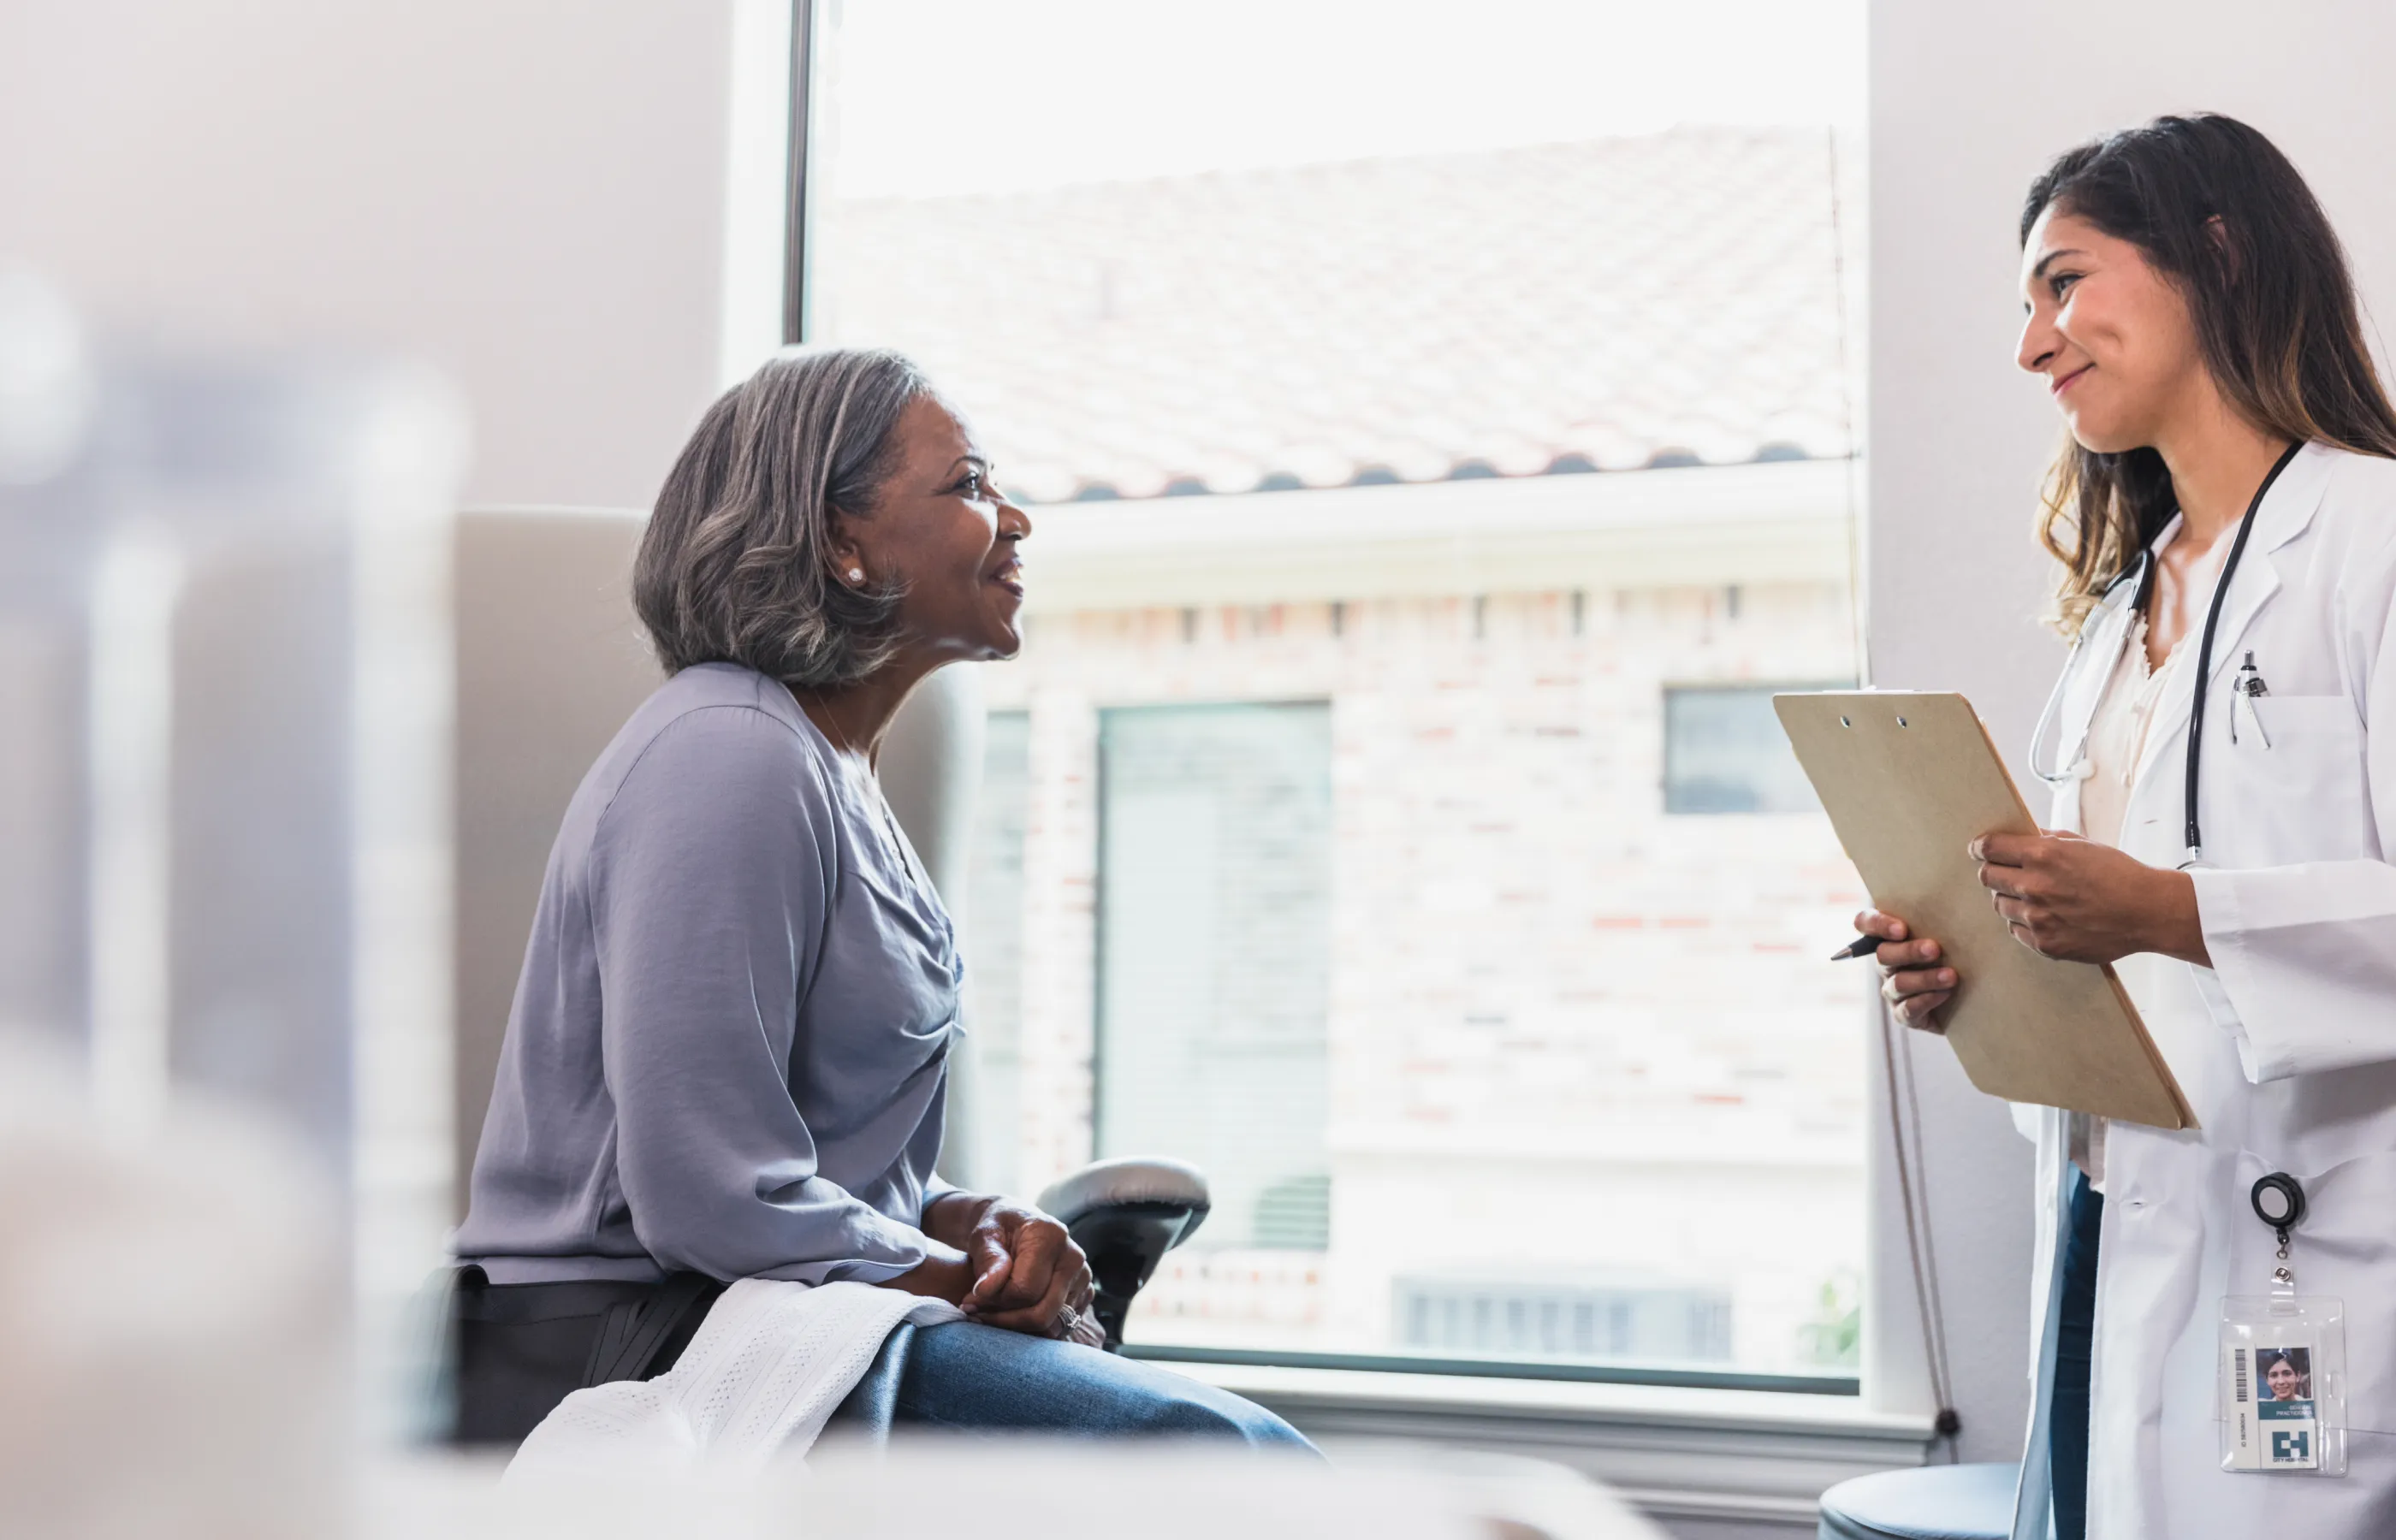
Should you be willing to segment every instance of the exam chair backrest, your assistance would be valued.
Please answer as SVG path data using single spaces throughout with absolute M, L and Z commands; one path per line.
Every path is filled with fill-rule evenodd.
M 628 578 L 646 517 L 619 510 L 476 510 L 462 513 L 458 525 L 454 591 L 458 718 L 454 822 L 457 1201 L 459 1215 L 549 852 L 572 793 L 600 751 L 662 677 L 632 610 Z

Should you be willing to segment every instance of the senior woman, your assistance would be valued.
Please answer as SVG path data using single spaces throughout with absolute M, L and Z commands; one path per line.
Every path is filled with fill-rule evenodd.
M 878 788 L 875 751 L 909 692 L 944 664 L 1017 653 L 1027 516 L 997 493 L 968 430 L 908 360 L 883 351 L 833 351 L 773 361 L 710 410 L 666 482 L 636 559 L 634 604 L 670 676 L 603 752 L 570 803 L 550 861 L 474 1169 L 457 1254 L 487 1280 L 465 1318 L 459 1433 L 470 1441 L 520 1439 L 604 1360 L 645 1377 L 672 1366 L 717 1287 L 733 1280 L 855 1281 L 952 1301 L 969 1318 L 917 1331 L 898 1375 L 894 1422 L 1073 1433 L 1195 1433 L 1304 1446 L 1286 1423 L 1233 1395 L 1095 1348 L 1087 1263 L 1058 1222 L 1025 1203 L 952 1188 L 935 1175 L 963 967 L 949 918 Z M 638 1363 L 621 1348 L 646 1329 L 658 1347 Z

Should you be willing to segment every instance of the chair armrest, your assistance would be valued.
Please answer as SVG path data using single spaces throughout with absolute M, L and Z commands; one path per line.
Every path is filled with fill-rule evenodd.
M 1129 1204 L 1170 1206 L 1188 1209 L 1191 1215 L 1174 1243 L 1178 1244 L 1194 1232 L 1211 1207 L 1209 1186 L 1204 1172 L 1187 1162 L 1164 1157 L 1127 1157 L 1092 1162 L 1050 1185 L 1038 1196 L 1037 1206 L 1069 1227 L 1098 1209 Z
M 1091 1163 L 1049 1187 L 1039 1196 L 1038 1206 L 1061 1222 L 1088 1258 L 1095 1285 L 1095 1307 L 1108 1351 L 1120 1351 L 1125 1321 L 1134 1297 L 1149 1281 L 1165 1255 L 1186 1241 L 1208 1215 L 1211 1198 L 1205 1174 L 1188 1162 L 1164 1158 L 1123 1158 Z

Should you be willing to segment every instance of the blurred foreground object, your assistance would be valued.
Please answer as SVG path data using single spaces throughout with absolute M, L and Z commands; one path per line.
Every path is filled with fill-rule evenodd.
M 0 1033 L 0 1214 L 8 1234 L 0 1250 L 0 1534 L 70 1540 L 316 1540 L 338 1530 L 351 1462 L 343 1353 L 345 1305 L 330 1193 L 310 1178 L 301 1149 L 255 1122 L 224 1110 L 171 1104 L 142 1132 L 95 1120 L 75 1066 L 52 1044 Z
M 925 1437 L 894 1443 L 885 1454 L 826 1442 L 812 1458 L 755 1484 L 659 1484 L 599 1480 L 499 1485 L 497 1463 L 433 1459 L 380 1467 L 366 1488 L 360 1540 L 617 1540 L 686 1533 L 714 1540 L 829 1540 L 962 1526 L 978 1540 L 1043 1540 L 1077 1532 L 1138 1536 L 1142 1540 L 1319 1540 L 1325 1536 L 1397 1540 L 1663 1540 L 1662 1532 L 1576 1472 L 1538 1461 L 1404 1447 L 1323 1463 L 1302 1457 L 1165 1444 Z
M 339 1204 L 371 1384 L 389 1385 L 399 1311 L 439 1252 L 448 1212 L 449 532 L 466 432 L 453 393 L 419 370 L 351 363 L 171 358 L 97 347 L 34 280 L 0 272 L 0 1021 L 56 1029 L 85 1074 L 95 1114 L 133 1134 L 155 1125 L 174 1087 L 203 1088 L 298 1131 Z

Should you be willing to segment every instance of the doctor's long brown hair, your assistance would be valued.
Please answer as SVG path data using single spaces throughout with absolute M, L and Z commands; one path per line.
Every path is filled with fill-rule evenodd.
M 2205 365 L 2231 406 L 2258 426 L 2291 441 L 2324 443 L 2360 453 L 2396 458 L 2396 415 L 2371 359 L 2343 250 L 2323 210 L 2296 168 L 2263 134 L 2229 116 L 2165 116 L 2066 152 L 2030 186 L 2019 221 L 2022 243 L 2049 206 L 2086 220 L 2105 233 L 2134 245 L 2187 301 Z M 2177 504 L 2168 471 L 2154 448 L 2096 454 L 2068 440 L 2048 474 L 2038 534 L 2064 567 L 2057 604 L 2058 628 L 2073 636 L 2107 589 L 2127 571 L 2173 515 Z

